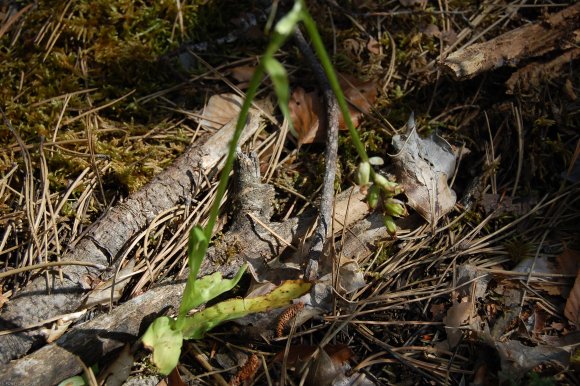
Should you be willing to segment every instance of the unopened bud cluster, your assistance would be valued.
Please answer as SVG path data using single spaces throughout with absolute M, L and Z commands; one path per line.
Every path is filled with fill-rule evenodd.
M 357 172 L 357 181 L 361 187 L 367 191 L 367 203 L 371 209 L 376 209 L 381 202 L 381 207 L 384 214 L 384 222 L 389 234 L 394 235 L 396 234 L 397 227 L 394 221 L 394 217 L 402 217 L 408 214 L 405 204 L 394 197 L 400 194 L 403 190 L 401 186 L 385 177 L 377 173 L 372 170 L 372 165 L 381 165 L 385 162 L 379 157 L 372 157 L 369 161 L 360 163 Z

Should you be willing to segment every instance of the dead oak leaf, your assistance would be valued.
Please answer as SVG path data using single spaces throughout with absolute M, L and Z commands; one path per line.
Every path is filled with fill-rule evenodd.
M 253 75 L 256 69 L 256 66 L 248 65 L 242 65 L 230 69 L 229 73 L 231 77 L 232 77 L 238 82 L 237 86 L 241 89 L 245 89 L 249 86 L 249 82 Z
M 414 117 L 411 116 L 407 125 L 409 131 L 404 135 L 395 135 L 391 141 L 396 152 L 391 158 L 395 166 L 395 172 L 398 181 L 403 187 L 408 200 L 408 204 L 424 218 L 434 226 L 441 217 L 451 211 L 456 201 L 456 195 L 446 182 L 455 171 L 456 158 L 450 145 L 441 137 L 433 135 L 424 139 L 419 136 L 415 127 Z
M 290 116 L 294 127 L 295 133 L 298 138 L 299 145 L 313 143 L 325 142 L 325 133 L 323 129 L 326 125 L 326 117 L 324 111 L 322 97 L 318 91 L 306 92 L 302 87 L 298 87 L 293 90 L 289 103 Z M 339 74 L 339 81 L 345 97 L 349 103 L 349 111 L 353 124 L 355 128 L 359 126 L 363 115 L 369 112 L 377 97 L 377 89 L 374 81 L 369 81 L 363 82 L 349 75 L 343 75 Z M 342 113 L 339 116 L 339 129 L 344 130 L 346 127 Z
M 292 93 L 289 103 L 289 107 L 291 119 L 298 138 L 299 145 L 320 142 L 324 142 L 324 136 L 322 130 L 319 130 L 320 122 L 324 117 L 321 101 L 321 96 L 316 92 L 306 92 L 302 87 L 297 87 Z
M 201 115 L 199 124 L 208 128 L 219 129 L 232 120 L 237 118 L 243 103 L 243 98 L 238 95 L 229 93 L 219 94 L 211 96 Z

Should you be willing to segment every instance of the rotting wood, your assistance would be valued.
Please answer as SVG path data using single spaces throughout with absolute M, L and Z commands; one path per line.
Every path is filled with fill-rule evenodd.
M 177 309 L 185 285 L 184 280 L 165 283 L 121 305 L 110 312 L 75 327 L 54 343 L 50 344 L 23 358 L 11 362 L 0 368 L 0 385 L 47 385 L 56 383 L 83 370 L 77 356 L 86 364 L 93 364 L 103 356 L 127 343 L 134 343 L 153 320 L 161 314 Z M 257 157 L 243 157 L 236 167 L 243 175 L 235 178 L 237 188 L 235 221 L 221 241 L 222 246 L 213 245 L 209 248 L 200 270 L 200 277 L 218 271 L 230 278 L 246 260 L 268 261 L 284 252 L 288 247 L 268 231 L 254 222 L 248 214 L 258 217 L 285 240 L 297 245 L 316 219 L 316 215 L 308 214 L 279 223 L 269 221 L 272 210 L 273 187 L 260 183 L 259 164 Z M 334 215 L 335 221 L 334 231 L 340 232 L 342 228 L 364 219 L 368 214 L 368 207 L 357 186 L 337 195 Z M 356 248 L 344 246 L 346 250 L 360 249 L 360 240 L 351 236 L 350 241 L 356 244 Z M 227 251 L 232 249 L 224 246 L 234 246 L 239 252 L 230 256 Z M 382 227 L 374 223 L 360 229 L 367 231 L 369 227 Z M 385 231 L 376 234 L 386 236 Z
M 514 94 L 515 90 L 527 92 L 539 86 L 542 82 L 567 73 L 566 68 L 572 62 L 580 59 L 580 48 L 574 48 L 564 52 L 559 56 L 547 62 L 534 62 L 528 64 L 512 74 L 506 82 L 507 94 Z M 580 30 L 577 30 L 578 34 L 580 34 Z
M 8 330 L 31 325 L 58 315 L 66 314 L 74 311 L 80 306 L 92 280 L 97 278 L 108 280 L 116 270 L 117 258 L 124 250 L 128 242 L 147 226 L 159 213 L 196 194 L 207 177 L 215 173 L 221 166 L 236 124 L 235 120 L 226 125 L 207 140 L 203 145 L 191 147 L 169 167 L 157 176 L 143 188 L 113 208 L 76 244 L 74 248 L 61 257 L 61 261 L 75 260 L 99 264 L 109 268 L 104 271 L 95 267 L 65 265 L 61 270 L 64 278 L 62 282 L 53 274 L 51 283 L 47 283 L 44 276 L 34 279 L 5 305 L 0 316 L 0 330 Z M 0 336 L 0 363 L 5 363 L 12 359 L 23 356 L 34 346 L 42 344 L 44 338 L 36 329 L 24 332 Z M 241 137 L 240 144 L 246 141 L 260 128 L 261 120 L 257 113 L 252 113 Z
M 482 43 L 474 44 L 450 54 L 442 63 L 443 69 L 450 73 L 458 80 L 468 79 L 487 71 L 508 65 L 513 66 L 526 59 L 540 56 L 557 49 L 566 49 L 579 42 L 580 36 L 578 29 L 580 22 L 580 3 L 576 3 L 542 21 L 515 29 L 495 38 Z

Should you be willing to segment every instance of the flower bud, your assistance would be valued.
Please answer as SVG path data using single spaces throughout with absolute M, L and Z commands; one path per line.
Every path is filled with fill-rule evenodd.
M 378 204 L 380 197 L 380 190 L 378 186 L 374 184 L 370 187 L 367 197 L 367 202 L 369 206 L 371 209 L 375 209 Z
M 374 182 L 384 190 L 387 192 L 392 193 L 398 188 L 398 184 L 389 180 L 383 176 L 379 174 L 375 173 L 374 178 Z
M 363 186 L 368 184 L 370 180 L 371 167 L 369 163 L 367 162 L 361 162 L 359 165 L 357 173 L 357 181 L 359 185 Z
M 376 156 L 374 157 L 370 157 L 369 159 L 369 163 L 374 166 L 380 166 L 384 165 L 384 161 L 383 158 Z
M 392 217 L 388 215 L 385 215 L 383 221 L 384 219 L 384 224 L 386 228 L 388 233 L 392 236 L 396 236 L 397 227 Z
M 407 211 L 403 202 L 400 201 L 392 198 L 387 198 L 384 202 L 385 211 L 388 215 L 396 217 L 400 217 L 405 216 L 407 215 Z

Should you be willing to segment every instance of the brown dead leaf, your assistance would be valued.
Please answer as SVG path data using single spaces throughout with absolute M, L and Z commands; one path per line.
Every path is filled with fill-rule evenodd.
M 243 98 L 235 94 L 228 93 L 226 94 L 219 94 L 211 96 L 203 111 L 200 123 L 203 126 L 215 129 L 220 129 L 224 125 L 234 119 L 236 119 L 241 109 L 243 102 Z
M 446 306 L 443 302 L 438 304 L 432 304 L 430 308 L 430 310 L 432 314 L 432 320 L 435 321 L 440 321 L 443 319 L 445 312 Z
M 247 89 L 250 80 L 255 72 L 256 66 L 248 65 L 243 65 L 239 66 L 230 69 L 230 75 L 238 82 L 237 86 L 241 89 Z
M 380 54 L 380 44 L 375 38 L 371 36 L 367 44 L 367 50 L 373 54 L 378 55 Z
M 316 92 L 311 92 L 307 93 L 303 88 L 297 87 L 292 93 L 289 103 L 289 108 L 292 122 L 298 137 L 298 141 L 299 145 L 320 142 L 324 142 L 324 133 L 319 129 L 320 123 L 320 118 L 324 119 L 323 109 L 321 102 L 322 97 Z
M 565 307 L 564 314 L 568 320 L 577 325 L 580 325 L 580 271 L 576 277 L 574 285 L 568 296 Z
M 460 341 L 463 333 L 459 327 L 466 323 L 471 317 L 473 306 L 472 302 L 467 301 L 465 302 L 457 303 L 450 307 L 446 315 L 443 319 L 447 336 L 448 343 L 450 348 L 455 348 Z
M 390 156 L 394 164 L 398 182 L 402 185 L 409 205 L 430 223 L 433 227 L 441 217 L 453 209 L 456 201 L 456 193 L 448 186 L 447 181 L 454 173 L 456 159 L 451 147 L 445 140 L 438 136 L 434 135 L 424 139 L 419 136 L 415 127 L 414 117 L 410 116 L 407 126 L 408 130 L 406 135 L 395 135 L 392 140 L 396 154 Z
M 99 385 L 116 386 L 122 385 L 128 378 L 134 361 L 134 357 L 131 353 L 131 344 L 126 344 L 115 360 L 99 374 L 98 381 Z
M 288 353 L 287 362 L 289 365 L 294 366 L 302 362 L 309 360 L 316 350 L 318 346 L 303 344 L 291 345 Z M 349 360 L 354 355 L 348 346 L 343 344 L 329 344 L 324 347 L 324 350 L 329 357 L 337 364 L 342 364 Z M 277 353 L 273 360 L 275 362 L 281 363 L 284 357 L 284 351 L 282 351 Z
M 9 299 L 7 298 L 9 297 L 7 297 L 2 294 L 0 294 L 0 309 L 2 309 L 4 305 L 5 304 L 7 303 Z
M 562 253 L 557 257 L 557 261 L 559 265 L 561 270 L 559 273 L 565 274 L 569 274 L 573 275 L 577 273 L 580 268 L 580 251 L 575 250 L 565 247 Z
M 322 97 L 318 91 L 306 92 L 302 87 L 297 87 L 292 93 L 289 103 L 289 108 L 292 122 L 297 135 L 299 144 L 304 144 L 324 142 L 325 138 L 325 133 L 320 128 L 325 126 L 326 117 L 324 113 L 323 102 Z M 377 97 L 377 90 L 375 81 L 369 81 L 363 82 L 350 75 L 346 75 L 338 74 L 340 84 L 346 98 L 349 103 L 349 110 L 354 126 L 359 127 L 363 114 L 369 113 Z M 344 130 L 346 127 L 342 113 L 339 116 L 339 129 Z

